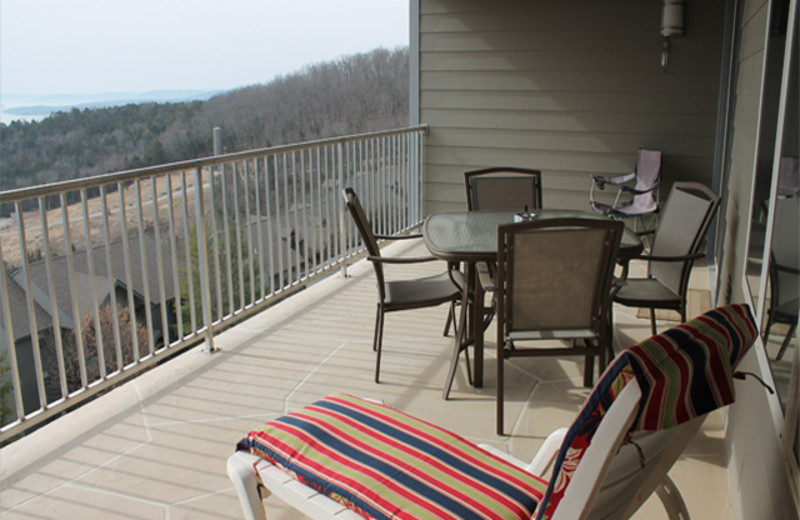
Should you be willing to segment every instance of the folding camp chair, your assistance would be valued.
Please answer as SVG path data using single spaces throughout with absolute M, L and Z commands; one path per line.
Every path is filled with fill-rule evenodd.
M 645 216 L 657 213 L 659 209 L 659 202 L 658 198 L 661 175 L 662 152 L 658 150 L 652 150 L 641 148 L 638 152 L 638 158 L 634 172 L 617 176 L 609 176 L 591 175 L 592 183 L 590 187 L 590 205 L 595 212 L 618 218 L 637 218 L 642 222 L 643 230 L 648 227 L 644 221 Z M 595 199 L 595 189 L 604 190 L 607 185 L 617 189 L 613 203 L 605 203 Z

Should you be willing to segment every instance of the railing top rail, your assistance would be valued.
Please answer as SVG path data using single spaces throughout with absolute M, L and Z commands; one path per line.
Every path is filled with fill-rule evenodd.
M 0 191 L 0 203 L 13 202 L 19 200 L 39 197 L 71 190 L 77 190 L 94 186 L 137 179 L 175 171 L 206 167 L 236 161 L 245 160 L 269 154 L 285 153 L 323 146 L 360 140 L 367 138 L 374 138 L 411 133 L 419 131 L 428 132 L 428 125 L 417 126 L 328 138 L 294 144 L 275 146 L 195 159 L 136 169 L 90 176 L 72 180 L 52 182 L 47 184 L 9 190 Z

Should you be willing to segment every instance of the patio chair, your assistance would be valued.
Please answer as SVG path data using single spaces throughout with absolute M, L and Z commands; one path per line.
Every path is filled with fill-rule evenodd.
M 516 167 L 492 167 L 465 172 L 465 179 L 468 210 L 510 210 L 519 211 L 535 209 L 542 207 L 541 171 Z
M 775 200 L 775 214 L 769 268 L 770 296 L 767 312 L 767 321 L 763 332 L 765 345 L 768 340 L 771 327 L 777 323 L 789 325 L 789 329 L 776 356 L 777 361 L 782 358 L 796 330 L 800 303 L 800 245 L 797 240 L 800 235 L 800 200 L 795 196 Z
M 378 297 L 373 345 L 373 350 L 377 352 L 375 375 L 375 382 L 379 383 L 383 332 L 385 314 L 389 312 L 438 306 L 444 303 L 450 303 L 450 307 L 445 332 L 450 322 L 455 322 L 454 304 L 460 299 L 461 292 L 454 278 L 457 274 L 449 270 L 438 275 L 412 280 L 386 280 L 383 268 L 384 264 L 406 264 L 440 260 L 431 256 L 419 257 L 386 257 L 381 255 L 378 239 L 389 240 L 420 238 L 420 234 L 413 234 L 397 236 L 387 236 L 374 234 L 358 197 L 354 190 L 349 187 L 343 190 L 343 197 L 368 253 L 368 258 L 372 263 L 377 281 Z M 469 370 L 469 358 L 466 364 Z
M 634 172 L 617 176 L 607 176 L 591 175 L 592 182 L 590 188 L 590 205 L 594 211 L 601 214 L 618 218 L 624 218 L 637 217 L 642 223 L 644 229 L 648 228 L 643 221 L 645 216 L 659 212 L 659 202 L 658 198 L 661 175 L 662 152 L 658 150 L 653 150 L 642 148 L 638 152 L 637 162 Z M 617 189 L 613 203 L 605 203 L 595 200 L 595 189 L 604 190 L 607 185 Z
M 465 172 L 465 181 L 468 211 L 487 210 L 507 210 L 521 212 L 529 212 L 542 207 L 542 196 L 541 171 L 537 170 L 517 167 L 492 167 Z M 484 321 L 483 325 L 485 330 L 490 325 L 496 310 L 490 306 L 483 306 Z M 491 265 L 492 273 L 495 266 Z
M 493 291 L 497 309 L 497 433 L 503 435 L 504 397 L 504 361 L 513 357 L 550 356 L 584 356 L 584 386 L 592 387 L 595 357 L 599 355 L 601 372 L 605 367 L 604 357 L 612 337 L 605 317 L 611 303 L 611 282 L 624 225 L 621 221 L 573 218 L 537 220 L 500 226 L 498 230 L 498 252 L 497 273 L 493 284 L 484 282 L 488 291 Z M 529 344 L 542 341 L 569 341 L 571 345 L 543 346 Z M 525 342 L 525 348 L 520 348 L 520 342 Z
M 626 350 L 607 369 L 569 428 L 560 428 L 547 438 L 530 465 L 486 445 L 477 446 L 454 433 L 378 403 L 341 394 L 330 396 L 252 431 L 238 443 L 236 452 L 228 459 L 228 473 L 235 486 L 247 519 L 266 519 L 262 495 L 274 494 L 312 519 L 411 518 L 421 520 L 445 518 L 478 518 L 576 520 L 587 518 L 628 519 L 655 490 L 672 520 L 690 518 L 679 491 L 667 474 L 699 428 L 707 413 L 734 402 L 733 374 L 758 333 L 748 306 L 735 305 L 719 308 Z
M 658 226 L 655 230 L 649 254 L 640 257 L 648 262 L 647 278 L 627 278 L 621 281 L 615 290 L 614 302 L 627 306 L 650 309 L 651 330 L 653 335 L 657 333 L 655 309 L 668 309 L 678 311 L 682 322 L 686 320 L 686 298 L 690 274 L 695 260 L 703 258 L 705 253 L 700 251 L 706 233 L 719 205 L 720 197 L 703 184 L 691 182 L 678 182 L 673 184 Z

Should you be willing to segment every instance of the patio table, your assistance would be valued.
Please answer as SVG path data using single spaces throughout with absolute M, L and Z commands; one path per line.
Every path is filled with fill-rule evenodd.
M 425 244 L 433 256 L 449 262 L 464 262 L 466 267 L 465 278 L 467 283 L 463 284 L 462 302 L 483 302 L 484 294 L 481 284 L 477 280 L 477 273 L 475 266 L 477 262 L 497 262 L 497 234 L 498 226 L 514 222 L 515 211 L 458 211 L 432 214 L 425 219 L 422 232 Z M 470 342 L 474 343 L 474 387 L 481 387 L 483 383 L 483 305 L 468 304 L 461 307 L 460 324 L 468 323 L 471 334 L 459 348 L 463 349 Z M 642 252 L 643 246 L 640 237 L 626 227 L 621 240 L 618 258 L 618 263 L 627 268 L 628 261 Z M 535 219 L 573 218 L 604 219 L 609 218 L 597 213 L 573 210 L 543 209 L 535 209 Z M 443 396 L 446 400 L 451 381 L 447 380 Z M 455 333 L 455 341 L 460 342 L 461 334 Z M 454 356 L 458 353 L 459 349 L 454 348 Z M 474 301 L 469 298 L 470 294 L 474 294 Z M 472 319 L 466 321 L 468 314 Z

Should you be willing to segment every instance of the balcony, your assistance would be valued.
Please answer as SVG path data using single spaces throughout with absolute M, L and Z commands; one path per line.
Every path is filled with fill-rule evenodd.
M 311 240 L 313 225 L 296 225 L 295 248 L 291 247 L 287 217 L 302 224 L 297 196 L 285 196 L 294 187 L 325 205 L 321 181 L 306 190 L 296 173 L 310 158 L 323 157 L 325 147 L 350 149 L 351 155 L 314 164 L 333 164 L 339 183 L 328 182 L 335 199 L 343 182 L 356 184 L 365 202 L 382 201 L 368 210 L 393 233 L 411 227 L 420 220 L 417 186 L 414 149 L 421 136 L 412 132 L 411 154 L 387 154 L 398 168 L 382 168 L 384 151 L 370 155 L 372 138 L 375 150 L 392 150 L 391 143 L 406 140 L 393 134 L 325 144 L 294 159 L 296 169 L 282 170 L 298 149 L 258 152 L 278 165 L 279 193 L 292 203 L 261 212 L 228 208 L 230 216 L 254 220 L 240 221 L 237 230 L 255 230 L 257 221 L 285 222 L 248 235 L 252 245 L 271 228 L 275 255 L 259 254 L 266 249 L 250 247 L 233 263 L 207 269 L 205 282 L 195 284 L 207 296 L 189 300 L 183 305 L 145 306 L 142 322 L 147 333 L 133 362 L 97 363 L 97 373 L 90 372 L 86 358 L 79 367 L 79 383 L 59 395 L 48 393 L 43 362 L 33 354 L 34 402 L 19 379 L 12 381 L 20 413 L 2 430 L 9 443 L 0 452 L 0 505 L 6 518 L 241 518 L 239 505 L 225 471 L 225 461 L 239 439 L 254 426 L 335 391 L 373 397 L 480 442 L 488 442 L 522 459 L 531 457 L 550 430 L 569 424 L 589 391 L 582 387 L 582 362 L 572 359 L 514 358 L 508 371 L 507 426 L 513 434 L 502 438 L 494 434 L 493 326 L 488 332 L 486 384 L 479 389 L 469 387 L 461 365 L 449 401 L 441 399 L 453 338 L 441 336 L 447 308 L 389 314 L 386 323 L 381 385 L 373 383 L 374 354 L 371 350 L 375 305 L 374 275 L 368 263 L 354 259 L 358 247 L 340 209 L 329 213 L 336 228 L 326 250 L 337 254 L 299 255 L 299 241 Z M 135 193 L 173 193 L 174 205 L 146 204 L 144 195 L 135 195 L 135 226 L 160 221 L 159 206 L 170 215 L 202 215 L 213 200 L 214 178 L 237 184 L 244 157 L 226 157 L 210 164 L 181 165 L 177 170 L 197 172 L 187 177 L 167 169 L 136 173 Z M 724 415 L 718 412 L 709 418 L 693 444 L 671 473 L 695 518 L 730 518 L 726 464 L 723 451 Z M 150 275 L 162 285 L 180 286 L 186 271 L 164 267 L 181 262 L 214 265 L 217 248 L 204 260 L 176 254 L 154 246 L 150 254 L 170 259 Z M 649 336 L 649 323 L 628 309 L 615 307 L 616 341 L 621 348 Z M 3 316 L 13 316 L 13 308 L 49 305 L 68 309 L 51 313 L 51 319 L 81 322 L 68 312 L 79 296 L 70 296 L 62 306 L 29 289 L 19 301 L 3 296 Z M 441 268 L 434 265 L 394 266 L 388 275 L 421 276 Z M 22 254 L 17 276 L 32 289 L 35 259 Z M 288 519 L 300 516 L 274 499 L 266 501 L 272 519 Z M 650 499 L 636 518 L 665 518 L 657 499 Z M 163 219 L 182 241 L 192 236 L 192 227 L 171 219 Z M 391 254 L 421 254 L 424 244 L 391 244 Z M 122 214 L 105 207 L 99 213 L 100 225 L 124 222 Z M 691 282 L 698 295 L 706 288 L 707 273 L 698 267 Z M 157 341 L 157 315 L 166 323 L 182 323 Z M 134 284 L 136 252 L 129 255 L 127 280 Z M 75 247 L 69 276 L 76 280 L 80 246 Z M 15 234 L 25 245 L 36 231 L 30 226 Z M 102 230 L 97 247 L 106 252 L 113 240 Z M 234 241 L 221 225 L 213 235 L 222 243 Z M 245 295 L 213 306 L 227 290 Z M 159 290 L 144 301 L 165 303 L 167 292 Z M 39 234 L 46 256 L 55 235 Z M 58 193 L 88 190 L 89 185 L 69 186 Z M 247 278 L 251 266 L 270 276 Z M 39 427 L 21 438 L 12 439 L 31 424 Z M 400 185 L 413 202 L 395 198 Z M 42 230 L 52 227 L 46 212 L 34 211 L 33 215 L 45 214 Z M 102 262 L 96 262 L 92 279 L 100 280 Z M 4 279 L 4 294 L 20 281 Z M 32 194 L 15 194 L 22 215 L 22 202 Z M 45 267 L 51 281 L 58 275 L 55 266 Z M 124 176 L 103 180 L 122 184 L 131 178 Z M 104 300 L 88 303 L 98 314 Z M 109 336 L 122 336 L 118 321 Z M 49 194 L 38 191 L 32 198 L 41 201 Z M 125 192 L 120 190 L 120 207 L 126 208 Z M 28 326 L 34 339 L 42 328 Z M 80 199 L 89 217 L 88 197 Z M 132 291 L 118 293 L 123 303 Z M 65 372 L 53 379 L 65 381 Z M 5 338 L 20 337 L 7 331 Z

